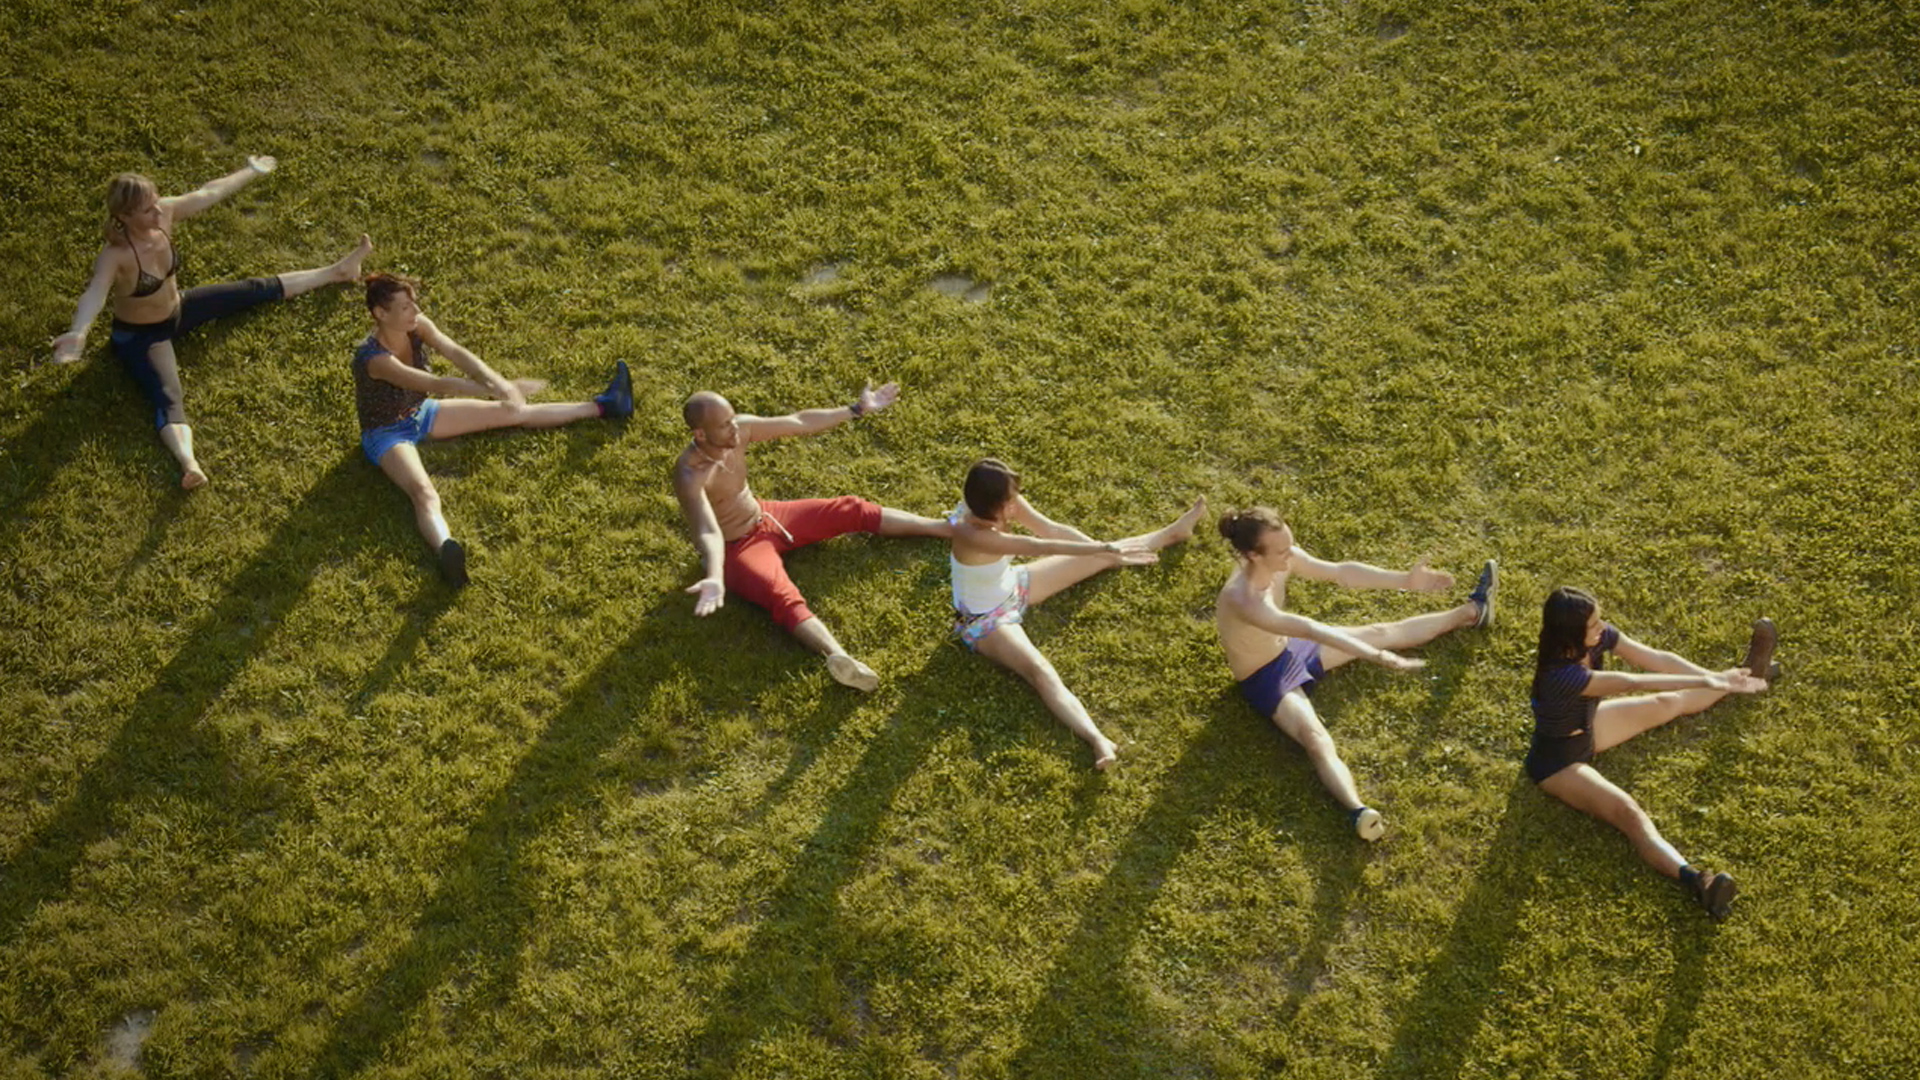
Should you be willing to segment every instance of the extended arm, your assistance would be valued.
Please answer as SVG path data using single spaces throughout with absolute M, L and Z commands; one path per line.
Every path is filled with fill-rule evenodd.
M 96 260 L 93 276 L 78 302 L 75 315 L 68 332 L 54 338 L 54 361 L 64 363 L 80 358 L 88 331 L 107 303 L 115 274 L 115 262 L 112 249 L 103 249 Z
M 1066 540 L 1091 542 L 1091 537 L 1076 528 L 1052 520 L 1037 510 L 1021 495 L 1015 495 L 1010 510 L 1009 517 L 1028 528 L 1037 536 L 1055 540 Z
M 272 156 L 250 156 L 247 166 L 230 174 L 208 182 L 190 193 L 160 199 L 161 203 L 176 220 L 185 219 L 205 210 L 235 193 L 256 178 L 272 171 L 277 164 Z
M 1355 561 L 1333 563 L 1315 557 L 1296 544 L 1291 550 L 1290 570 L 1299 576 L 1313 579 L 1330 581 L 1348 588 L 1398 589 L 1426 592 L 1442 591 L 1453 586 L 1452 574 L 1430 568 L 1423 558 L 1407 571 L 1394 571 Z
M 417 328 L 423 340 L 467 375 L 469 379 L 449 379 L 442 382 L 457 384 L 458 388 L 436 392 L 449 393 L 476 393 L 518 405 L 526 401 L 519 387 L 505 379 L 471 352 L 443 333 L 423 314 L 418 317 Z
M 1613 651 L 1625 661 L 1647 672 L 1675 675 L 1706 675 L 1711 673 L 1706 668 L 1699 666 L 1672 652 L 1654 649 L 1620 633 Z
M 704 487 L 702 475 L 681 464 L 676 466 L 674 478 L 675 493 L 692 533 L 693 543 L 700 555 L 703 571 L 703 578 L 685 591 L 697 596 L 695 616 L 706 616 L 724 605 L 724 540 Z
M 754 442 L 786 437 L 816 434 L 888 407 L 898 397 L 898 383 L 887 383 L 876 391 L 869 383 L 852 404 L 828 408 L 809 409 L 779 417 L 740 416 L 739 421 L 742 437 L 750 442 Z
M 1002 533 L 996 530 L 964 525 L 955 529 L 956 539 L 964 538 L 963 542 L 967 547 L 986 554 L 1024 556 L 1105 554 L 1126 561 L 1133 553 L 1117 544 L 1099 542 L 1081 535 L 1078 539 L 1032 537 Z M 1143 550 L 1139 554 L 1149 555 L 1154 554 Z
M 1765 684 L 1737 671 L 1728 673 L 1635 673 L 1611 671 L 1594 671 L 1581 694 L 1586 697 L 1607 697 L 1629 693 L 1706 689 L 1745 693 L 1761 689 Z
M 1337 628 L 1297 615 L 1279 610 L 1262 594 L 1257 597 L 1234 595 L 1229 602 L 1246 621 L 1262 629 L 1280 636 L 1301 637 L 1335 648 L 1394 670 L 1404 671 L 1417 669 L 1425 665 L 1425 661 L 1402 657 L 1390 651 L 1373 646 Z

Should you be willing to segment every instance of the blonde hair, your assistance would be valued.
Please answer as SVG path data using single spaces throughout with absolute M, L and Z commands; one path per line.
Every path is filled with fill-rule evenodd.
M 158 198 L 158 189 L 151 180 L 140 174 L 124 173 L 117 176 L 110 182 L 106 199 L 107 219 L 103 228 L 107 244 L 126 244 L 128 240 L 122 218 Z

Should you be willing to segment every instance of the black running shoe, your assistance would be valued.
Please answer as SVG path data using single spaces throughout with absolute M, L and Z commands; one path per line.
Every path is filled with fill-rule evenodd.
M 623 361 L 617 361 L 615 374 L 607 389 L 593 399 L 600 406 L 603 416 L 610 418 L 631 416 L 634 408 L 630 374 L 627 364 Z
M 443 579 L 456 588 L 466 586 L 469 581 L 464 548 L 457 540 L 449 538 L 439 547 L 438 558 Z
M 1495 600 L 1498 587 L 1498 569 L 1496 560 L 1490 559 L 1485 563 L 1475 586 L 1468 599 L 1479 607 L 1479 615 L 1474 625 L 1477 630 L 1493 627 L 1495 620 Z

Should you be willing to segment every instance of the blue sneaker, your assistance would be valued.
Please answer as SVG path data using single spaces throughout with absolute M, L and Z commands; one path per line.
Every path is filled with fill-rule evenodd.
M 605 391 L 595 396 L 593 400 L 600 408 L 602 417 L 629 417 L 634 409 L 630 372 L 625 361 L 618 361 L 613 379 Z
M 1490 558 L 1484 565 L 1474 589 L 1468 597 L 1479 609 L 1479 615 L 1474 625 L 1477 630 L 1493 627 L 1495 620 L 1495 598 L 1498 586 L 1498 575 L 1497 562 Z

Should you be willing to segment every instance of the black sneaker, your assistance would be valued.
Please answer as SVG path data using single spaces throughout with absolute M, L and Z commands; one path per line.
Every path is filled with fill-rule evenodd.
M 625 361 L 617 361 L 615 374 L 607 389 L 593 399 L 600 408 L 603 416 L 610 418 L 630 416 L 634 409 L 630 373 Z
M 1763 617 L 1754 621 L 1749 647 L 1741 666 L 1746 668 L 1752 676 L 1771 682 L 1780 675 L 1780 666 L 1771 659 L 1777 643 L 1777 631 L 1771 619 Z
M 448 538 L 441 546 L 438 553 L 438 559 L 443 579 L 456 588 L 466 586 L 469 581 L 464 548 L 456 539 Z
M 1731 905 L 1737 894 L 1737 887 L 1731 875 L 1725 873 L 1701 874 L 1695 877 L 1692 889 L 1694 900 L 1716 920 L 1725 919 L 1729 913 Z
M 1479 615 L 1474 625 L 1477 630 L 1493 627 L 1495 620 L 1495 599 L 1498 587 L 1498 569 L 1496 560 L 1488 559 L 1484 565 L 1474 589 L 1468 599 L 1479 607 Z

